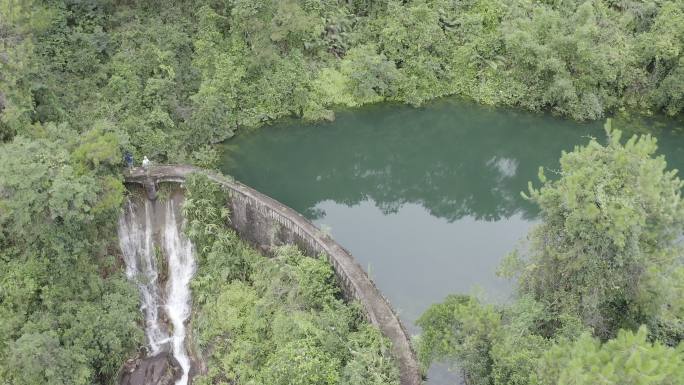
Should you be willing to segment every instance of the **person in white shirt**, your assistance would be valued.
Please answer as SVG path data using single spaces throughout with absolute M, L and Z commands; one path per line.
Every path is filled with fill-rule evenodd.
M 149 167 L 151 163 L 149 159 L 145 156 L 142 162 L 142 167 L 147 170 Z

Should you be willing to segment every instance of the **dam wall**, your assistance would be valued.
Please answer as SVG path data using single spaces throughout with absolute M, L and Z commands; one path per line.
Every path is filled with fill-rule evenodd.
M 295 244 L 308 256 L 326 255 L 334 269 L 337 278 L 344 294 L 347 299 L 358 301 L 362 306 L 369 321 L 378 328 L 392 343 L 392 352 L 400 367 L 401 385 L 420 385 L 422 381 L 417 361 L 410 344 L 408 334 L 390 305 L 351 254 L 326 234 L 297 212 L 277 201 L 247 186 L 220 174 L 186 165 L 158 165 L 148 169 L 134 168 L 124 172 L 125 182 L 143 185 L 152 199 L 157 184 L 163 182 L 176 182 L 182 185 L 189 174 L 200 173 L 220 184 L 230 199 L 231 225 L 241 237 L 260 249 L 267 251 L 273 247 L 288 244 Z

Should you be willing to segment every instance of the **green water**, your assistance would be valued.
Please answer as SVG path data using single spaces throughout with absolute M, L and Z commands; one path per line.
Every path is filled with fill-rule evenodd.
M 558 169 L 560 152 L 586 142 L 589 135 L 603 139 L 602 122 L 584 124 L 544 115 L 504 109 L 495 109 L 447 98 L 419 109 L 394 105 L 379 105 L 337 113 L 336 122 L 307 124 L 297 120 L 287 121 L 238 136 L 224 146 L 222 171 L 297 210 L 331 233 L 335 239 L 353 254 L 389 300 L 411 332 L 417 333 L 414 322 L 427 307 L 451 293 L 483 293 L 493 301 L 505 301 L 512 289 L 511 283 L 497 277 L 495 273 L 500 260 L 517 245 L 536 221 L 537 209 L 519 195 L 530 181 L 535 181 L 539 165 L 551 170 Z M 684 136 L 679 134 L 676 125 L 671 121 L 665 124 L 647 123 L 661 141 L 661 147 L 672 167 L 684 170 Z M 442 367 L 430 371 L 430 384 L 454 383 Z M 644 131 L 643 126 L 634 125 L 629 131 Z

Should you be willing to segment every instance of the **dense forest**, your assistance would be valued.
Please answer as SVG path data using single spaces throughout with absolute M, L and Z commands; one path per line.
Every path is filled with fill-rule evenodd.
M 0 309 L 0 384 L 104 384 L 112 382 L 122 362 L 144 343 L 136 291 L 123 275 L 116 239 L 116 224 L 125 193 L 121 172 L 123 152 L 130 151 L 137 161 L 145 154 L 157 162 L 179 162 L 213 168 L 217 160 L 216 143 L 287 115 L 311 120 L 334 119 L 334 108 L 391 100 L 416 105 L 444 95 L 459 95 L 482 103 L 551 112 L 578 120 L 599 119 L 619 111 L 679 115 L 684 105 L 684 2 L 680 0 L 629 1 L 491 0 L 380 1 L 234 0 L 171 1 L 135 0 L 0 0 Z M 495 308 L 468 297 L 453 297 L 425 314 L 419 352 L 424 362 L 456 357 L 474 383 L 486 384 L 569 383 L 593 384 L 598 376 L 621 379 L 634 366 L 655 376 L 648 384 L 678 384 L 682 374 L 683 303 L 683 275 L 676 242 L 682 231 L 681 183 L 653 153 L 656 144 L 648 137 L 620 144 L 619 135 L 611 131 L 606 147 L 594 142 L 562 157 L 562 177 L 530 191 L 530 199 L 541 207 L 543 223 L 533 234 L 529 250 L 507 259 L 507 270 L 520 278 L 519 300 L 510 308 Z M 329 280 L 329 268 L 323 262 L 302 262 L 292 249 L 268 263 L 244 250 L 233 261 L 243 266 L 215 266 L 231 273 L 250 271 L 256 264 L 268 271 L 241 284 L 212 281 L 211 270 L 200 269 L 193 285 L 201 311 L 199 339 L 208 341 L 218 337 L 211 320 L 225 321 L 222 314 L 212 313 L 202 295 L 238 302 L 245 317 L 255 317 L 250 306 L 269 306 L 274 325 L 291 308 L 304 308 L 312 312 L 293 314 L 304 334 L 331 324 L 347 327 L 338 335 L 316 334 L 324 343 L 304 346 L 287 331 L 259 343 L 288 356 L 312 348 L 323 358 L 339 347 L 331 341 L 339 337 L 364 347 L 326 361 L 310 375 L 328 376 L 314 383 L 362 383 L 359 373 L 378 372 L 377 383 L 392 383 L 396 375 L 384 360 L 386 342 L 356 319 L 355 310 L 343 304 L 319 282 L 300 282 L 302 294 L 276 306 L 267 286 L 275 279 L 301 280 L 308 272 Z M 251 367 L 243 362 L 245 350 L 217 351 L 216 365 L 225 364 L 269 383 L 287 383 L 299 374 L 278 372 L 278 357 L 263 355 Z M 241 334 L 255 333 L 260 324 L 239 325 Z M 225 373 L 211 373 L 204 383 L 226 380 Z M 200 256 L 200 260 L 212 264 L 212 254 Z M 581 373 L 585 382 L 569 382 Z M 239 248 L 234 238 L 226 247 Z
M 577 119 L 597 119 L 621 109 L 677 115 L 682 110 L 684 90 L 682 1 L 503 1 L 499 0 L 437 1 L 176 1 L 166 4 L 155 1 L 73 0 L 64 1 L 2 0 L 0 34 L 2 41 L 2 138 L 35 135 L 46 123 L 64 124 L 81 133 L 90 130 L 99 122 L 106 122 L 124 144 L 159 160 L 209 162 L 212 154 L 204 145 L 228 138 L 241 128 L 255 127 L 288 114 L 310 119 L 332 119 L 335 105 L 355 106 L 387 99 L 418 105 L 439 96 L 456 94 L 489 104 L 510 105 L 535 110 L 550 110 Z

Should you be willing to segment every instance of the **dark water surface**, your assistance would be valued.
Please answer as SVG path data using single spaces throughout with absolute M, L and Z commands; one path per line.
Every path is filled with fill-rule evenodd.
M 587 142 L 589 135 L 603 139 L 602 122 L 580 123 L 541 114 L 485 107 L 455 99 L 444 99 L 421 108 L 386 104 L 339 112 L 335 122 L 306 124 L 298 120 L 285 121 L 253 132 L 243 133 L 224 145 L 222 171 L 299 211 L 327 231 L 356 257 L 397 311 L 411 333 L 418 333 L 413 323 L 429 306 L 451 293 L 481 293 L 492 301 L 505 301 L 511 292 L 513 284 L 495 275 L 500 259 L 516 247 L 536 221 L 537 209 L 521 197 L 520 192 L 527 189 L 528 181 L 536 182 L 539 165 L 551 170 L 558 170 L 560 153 Z M 649 130 L 657 136 L 671 168 L 684 169 L 684 135 L 680 135 L 674 121 L 661 124 L 648 121 Z M 430 371 L 430 384 L 454 383 L 454 377 L 438 366 Z M 629 127 L 629 132 L 644 132 L 643 124 Z

